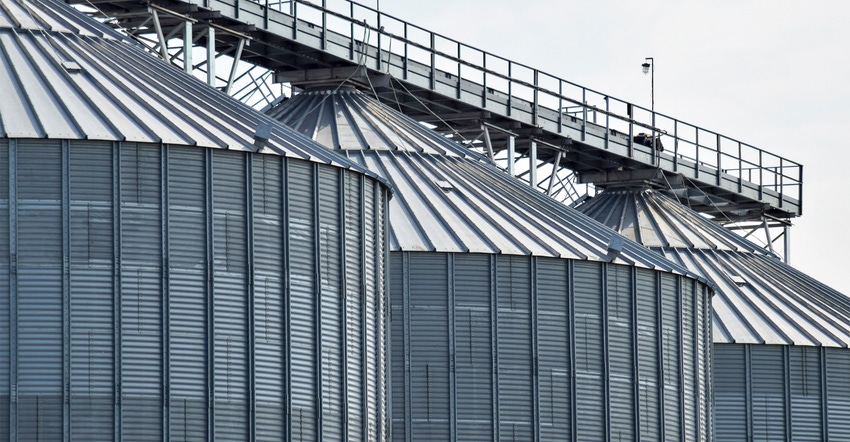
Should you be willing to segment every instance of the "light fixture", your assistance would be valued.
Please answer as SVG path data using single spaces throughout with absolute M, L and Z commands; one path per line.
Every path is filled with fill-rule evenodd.
M 650 63 L 646 62 L 642 64 L 642 69 L 644 74 L 650 73 L 649 72 L 651 66 Z

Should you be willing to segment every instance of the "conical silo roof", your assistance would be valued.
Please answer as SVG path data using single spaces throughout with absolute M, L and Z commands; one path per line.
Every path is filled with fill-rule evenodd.
M 293 131 L 178 69 L 146 53 L 137 45 L 62 3 L 50 0 L 2 0 L 0 10 L 0 84 L 4 85 L 0 99 L 0 138 L 40 139 L 99 140 L 182 145 L 270 153 L 365 171 L 342 157 L 318 146 Z
M 391 248 L 395 251 L 461 252 L 541 256 L 616 262 L 681 272 L 685 271 L 634 242 L 626 240 L 600 224 L 536 191 L 492 166 L 486 158 L 467 150 L 406 116 L 351 88 L 311 90 L 300 94 L 269 111 L 271 116 L 326 146 L 331 146 L 367 168 L 388 178 L 396 191 L 390 204 Z
M 610 189 L 584 203 L 579 210 L 626 236 L 663 253 L 666 257 L 713 282 L 718 289 L 713 300 L 714 343 L 742 343 L 844 347 L 850 344 L 850 299 L 787 264 L 757 245 L 682 205 L 656 189 Z

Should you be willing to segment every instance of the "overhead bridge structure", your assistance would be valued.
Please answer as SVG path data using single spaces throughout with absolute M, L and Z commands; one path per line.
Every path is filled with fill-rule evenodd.
M 577 186 L 589 183 L 599 188 L 649 183 L 667 190 L 694 209 L 723 222 L 751 221 L 762 227 L 789 225 L 789 220 L 802 214 L 802 165 L 721 134 L 601 93 L 436 33 L 349 0 L 271 2 L 247 0 L 69 0 L 114 26 L 122 29 L 167 60 L 190 71 L 203 71 L 208 82 L 258 108 L 280 99 L 280 83 L 288 83 L 295 90 L 347 81 L 373 93 L 383 102 L 486 155 L 508 171 L 563 202 L 576 203 L 583 197 Z M 201 47 L 206 57 L 197 59 Z M 643 141 L 657 139 L 654 146 Z

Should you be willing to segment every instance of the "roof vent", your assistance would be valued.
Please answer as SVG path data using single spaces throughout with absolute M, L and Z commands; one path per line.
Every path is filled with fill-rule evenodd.
M 272 125 L 267 122 L 261 122 L 258 126 L 255 132 L 254 139 L 254 145 L 258 152 L 262 150 L 270 139 L 272 130 Z
M 63 61 L 61 64 L 64 69 L 69 73 L 78 73 L 82 71 L 82 68 L 77 62 L 73 61 Z
M 437 185 L 443 192 L 448 193 L 454 190 L 454 186 L 449 182 L 445 180 L 434 180 Z
M 623 237 L 616 235 L 612 235 L 609 241 L 607 249 L 607 257 L 611 260 L 615 259 L 622 251 L 624 243 Z
M 732 274 L 730 275 L 729 275 L 731 279 L 737 286 L 742 287 L 748 284 L 747 280 L 741 276 L 736 274 Z

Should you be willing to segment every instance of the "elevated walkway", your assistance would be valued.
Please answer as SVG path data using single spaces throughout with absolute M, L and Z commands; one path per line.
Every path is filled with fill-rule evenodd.
M 295 89 L 344 80 L 374 91 L 382 101 L 452 137 L 499 160 L 509 172 L 521 176 L 546 193 L 576 196 L 570 176 L 599 187 L 647 182 L 668 189 L 693 208 L 727 221 L 770 218 L 786 220 L 802 214 L 802 165 L 731 138 L 559 78 L 536 69 L 475 48 L 349 0 L 258 2 L 250 0 L 157 0 L 154 5 L 138 0 L 69 0 L 94 6 L 113 19 L 111 23 L 138 37 L 146 34 L 172 62 L 178 62 L 175 52 L 168 53 L 168 40 L 177 38 L 273 71 L 277 81 L 290 83 Z M 634 141 L 639 134 L 659 135 L 664 151 Z M 222 89 L 230 90 L 235 76 L 231 73 Z M 194 31 L 185 32 L 187 22 L 195 25 Z

